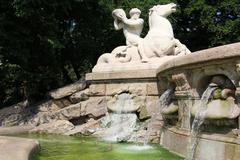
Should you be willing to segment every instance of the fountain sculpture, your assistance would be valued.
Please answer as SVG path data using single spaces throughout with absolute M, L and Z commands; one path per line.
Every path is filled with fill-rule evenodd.
M 151 118 L 145 132 L 147 132 L 145 139 L 149 139 L 149 135 L 156 137 L 155 142 L 159 142 L 163 146 L 185 157 L 190 160 L 195 159 L 207 160 L 214 159 L 238 159 L 240 155 L 236 152 L 240 150 L 240 144 L 237 135 L 240 123 L 238 119 L 240 114 L 239 99 L 239 71 L 240 45 L 239 43 L 197 52 L 193 54 L 178 40 L 174 36 L 172 27 L 170 23 L 167 19 L 167 16 L 176 11 L 176 5 L 172 3 L 165 5 L 157 5 L 149 9 L 149 33 L 143 38 L 140 37 L 144 21 L 140 17 L 140 10 L 135 8 L 130 11 L 130 19 L 127 18 L 125 12 L 121 9 L 113 10 L 114 24 L 116 30 L 122 29 L 126 39 L 126 46 L 122 46 L 118 47 L 111 52 L 103 54 L 99 59 L 92 73 L 87 74 L 87 80 L 91 82 L 90 89 L 96 92 L 101 92 L 110 99 L 109 101 L 116 102 L 116 97 L 120 97 L 124 93 L 128 93 L 130 97 L 134 97 L 136 104 L 131 103 L 130 108 L 126 107 L 125 110 L 131 110 L 131 113 L 143 114 L 143 110 L 147 111 L 146 119 Z M 117 112 L 119 107 L 111 105 L 107 109 L 112 112 Z M 143 131 L 140 128 L 138 132 Z
M 109 98 L 109 103 L 106 104 L 109 111 L 109 118 L 114 117 L 118 120 L 117 116 L 127 116 L 131 113 L 140 114 L 140 118 L 144 109 L 146 113 L 143 117 L 158 117 L 156 118 L 152 118 L 147 126 L 147 130 L 143 129 L 139 129 L 140 131 L 144 130 L 148 138 L 145 138 L 140 134 L 141 139 L 146 139 L 142 141 L 149 141 L 150 134 L 154 137 L 159 137 L 159 129 L 162 124 L 162 118 L 158 118 L 160 114 L 160 109 L 156 114 L 153 109 L 159 106 L 157 88 L 156 70 L 161 64 L 171 59 L 191 53 L 179 40 L 174 37 L 173 30 L 171 25 L 167 18 L 172 13 L 176 11 L 176 4 L 170 3 L 171 4 L 153 6 L 149 11 L 149 33 L 143 38 L 140 37 L 143 27 L 144 20 L 140 18 L 141 11 L 136 8 L 131 9 L 129 13 L 131 17 L 128 19 L 123 9 L 115 9 L 112 13 L 114 20 L 114 26 L 117 31 L 122 29 L 126 40 L 126 46 L 121 46 L 116 48 L 110 53 L 105 53 L 99 57 L 96 65 L 93 69 L 93 73 L 87 75 L 87 79 L 91 82 L 90 90 L 92 86 L 95 89 L 101 86 L 104 88 L 105 96 Z M 125 135 L 125 138 L 116 136 L 117 132 L 114 136 L 107 136 L 121 141 L 121 139 L 140 139 L 135 137 L 129 137 Z M 101 134 L 112 131 L 111 126 L 105 131 L 101 131 Z M 121 99 L 127 92 L 128 99 Z M 113 129 L 119 132 L 119 130 L 124 126 L 118 125 L 120 129 Z M 129 126 L 132 126 L 130 121 Z M 119 122 L 123 124 L 125 122 Z M 123 130 L 129 130 L 127 129 L 122 129 Z
M 135 8 L 130 11 L 130 19 L 127 18 L 125 12 L 121 9 L 116 9 L 112 12 L 114 19 L 114 26 L 116 30 L 123 29 L 123 32 L 126 39 L 126 46 L 121 46 L 116 48 L 110 53 L 106 53 L 100 56 L 98 60 L 97 65 L 93 68 L 93 72 L 119 71 L 128 70 L 135 70 L 140 68 L 143 69 L 156 69 L 159 64 L 174 57 L 191 53 L 186 46 L 182 44 L 179 40 L 174 37 L 173 30 L 171 25 L 167 18 L 170 14 L 176 11 L 176 4 L 172 3 L 165 5 L 157 5 L 153 7 L 149 11 L 149 31 L 147 35 L 143 38 L 140 37 L 143 27 L 144 20 L 139 17 L 141 12 L 139 9 Z
M 190 160 L 196 159 L 205 160 L 238 160 L 240 156 L 240 103 L 240 43 L 236 43 L 191 53 L 186 46 L 174 37 L 172 26 L 166 17 L 177 10 L 175 4 L 157 5 L 149 9 L 149 31 L 144 38 L 140 37 L 144 21 L 140 17 L 141 11 L 136 8 L 130 9 L 130 19 L 122 9 L 117 9 L 112 12 L 114 20 L 114 26 L 117 31 L 122 29 L 126 40 L 126 45 L 117 47 L 110 53 L 104 53 L 99 58 L 91 73 L 86 74 L 86 83 L 76 83 L 48 93 L 52 99 L 36 107 L 35 111 L 22 112 L 22 107 L 18 106 L 19 112 L 9 113 L 0 117 L 2 125 L 11 125 L 30 124 L 36 127 L 31 131 L 50 132 L 55 132 L 68 135 L 83 134 L 91 134 L 100 136 L 107 140 L 149 142 L 159 143 L 164 147 Z

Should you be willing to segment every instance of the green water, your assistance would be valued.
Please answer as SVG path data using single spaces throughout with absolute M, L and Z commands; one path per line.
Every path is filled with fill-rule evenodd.
M 31 135 L 33 134 L 28 135 L 20 136 L 39 140 L 41 146 L 41 150 L 39 154 L 33 160 L 183 160 L 183 159 L 173 154 L 157 145 L 145 146 L 140 146 L 135 144 L 117 143 L 112 143 L 100 141 L 95 138 L 77 137 L 62 136 L 54 135 Z

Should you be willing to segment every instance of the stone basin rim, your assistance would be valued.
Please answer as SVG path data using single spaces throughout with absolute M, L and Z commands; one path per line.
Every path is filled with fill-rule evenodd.
M 40 150 L 40 145 L 38 141 L 33 139 L 24 138 L 14 137 L 4 136 L 0 136 L 0 159 L 3 160 L 31 160 L 36 153 Z M 17 151 L 16 148 L 16 147 L 18 147 Z
M 236 144 L 240 144 L 240 139 L 236 137 L 237 138 L 228 137 L 224 137 L 220 134 L 211 134 L 211 135 L 204 133 L 203 133 L 198 136 L 198 137 L 202 139 L 213 141 L 224 142 L 222 143 Z M 181 130 L 178 129 L 174 127 L 169 127 L 171 128 L 164 127 L 164 129 L 169 131 L 170 132 L 184 136 L 185 136 L 189 137 L 190 135 L 189 131 Z
M 236 43 L 234 43 L 230 44 L 202 50 L 194 52 L 190 54 L 182 56 L 177 57 L 164 63 L 160 65 L 156 71 L 157 75 L 168 70 L 185 67 L 185 66 L 199 64 L 203 63 L 208 62 L 219 60 L 225 60 L 237 57 L 240 59 L 240 42 Z

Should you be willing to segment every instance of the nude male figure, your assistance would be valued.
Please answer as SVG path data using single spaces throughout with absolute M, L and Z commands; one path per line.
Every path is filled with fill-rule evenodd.
M 126 44 L 127 46 L 124 52 L 129 48 L 133 46 L 138 47 L 138 45 L 142 39 L 140 36 L 141 33 L 143 28 L 144 20 L 141 18 L 139 18 L 141 13 L 141 12 L 139 9 L 135 8 L 132 9 L 131 9 L 129 13 L 130 15 L 130 19 L 127 18 L 125 12 L 121 9 L 117 9 L 113 11 L 114 22 L 114 26 L 116 30 L 124 29 L 123 30 L 123 32 L 126 39 Z M 142 62 L 147 62 L 148 58 L 143 54 L 139 53 L 142 59 Z

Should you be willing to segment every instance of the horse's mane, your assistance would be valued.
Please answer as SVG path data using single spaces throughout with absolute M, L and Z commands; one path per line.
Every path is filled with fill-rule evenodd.
M 153 7 L 149 9 L 149 15 L 150 17 L 152 13 L 158 9 L 158 5 L 157 5 L 153 6 Z
M 153 6 L 153 7 L 149 9 L 149 17 L 151 15 L 155 8 L 155 6 Z

